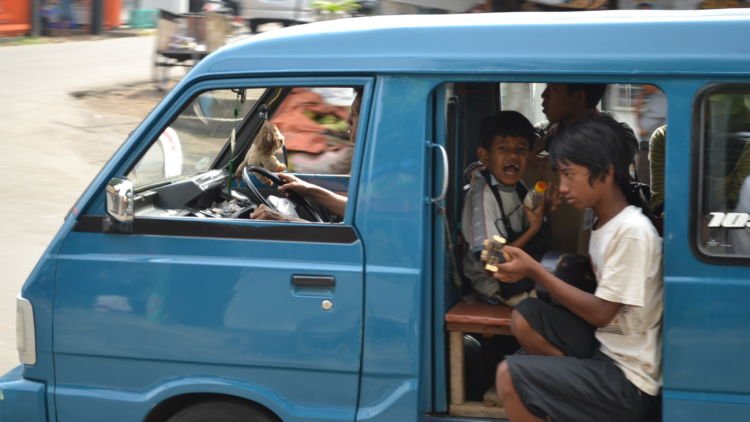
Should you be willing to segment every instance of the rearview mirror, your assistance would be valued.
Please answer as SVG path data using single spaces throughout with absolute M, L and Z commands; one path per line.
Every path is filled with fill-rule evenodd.
M 126 179 L 122 178 L 112 178 L 108 183 L 106 189 L 106 207 L 108 216 L 105 229 L 123 232 L 132 232 L 132 226 L 134 218 L 134 193 L 133 183 Z

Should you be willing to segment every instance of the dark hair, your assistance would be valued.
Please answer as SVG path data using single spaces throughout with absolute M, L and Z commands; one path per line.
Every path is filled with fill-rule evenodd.
M 611 166 L 614 170 L 614 182 L 623 193 L 629 203 L 640 207 L 647 213 L 647 205 L 634 188 L 634 160 L 638 147 L 638 142 L 634 133 L 627 125 L 619 123 L 609 115 L 603 114 L 588 118 L 567 127 L 555 136 L 555 140 L 550 146 L 550 152 L 553 168 L 557 169 L 561 163 L 573 163 L 587 168 L 590 172 L 589 183 L 593 185 L 594 180 L 604 178 Z
M 602 98 L 607 88 L 607 84 L 585 84 L 567 83 L 566 88 L 568 93 L 571 94 L 577 91 L 583 91 L 586 98 L 586 106 L 589 110 L 595 108 Z
M 507 136 L 520 137 L 526 140 L 531 148 L 536 135 L 533 125 L 521 113 L 514 111 L 501 111 L 494 115 L 486 117 L 482 120 L 480 128 L 480 146 L 488 150 L 492 147 L 492 142 L 494 138 L 498 136 L 503 137 Z

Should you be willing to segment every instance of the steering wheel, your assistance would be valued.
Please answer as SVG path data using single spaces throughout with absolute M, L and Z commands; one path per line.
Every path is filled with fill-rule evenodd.
M 284 214 L 275 206 L 263 196 L 254 184 L 251 177 L 251 173 L 257 173 L 271 180 L 272 186 L 275 190 L 276 196 L 285 197 L 290 201 L 296 210 L 302 209 L 308 216 L 300 216 L 308 221 L 319 222 L 323 222 L 323 220 L 305 197 L 296 192 L 291 191 L 283 193 L 277 190 L 281 185 L 286 184 L 278 176 L 262 167 L 256 166 L 245 166 L 242 173 L 242 178 L 251 193 L 260 204 L 264 204 L 273 210 L 282 214 Z

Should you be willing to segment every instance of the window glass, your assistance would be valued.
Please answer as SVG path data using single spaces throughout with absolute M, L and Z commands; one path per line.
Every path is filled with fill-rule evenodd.
M 701 102 L 702 163 L 701 198 L 701 219 L 699 231 L 699 245 L 704 252 L 714 254 L 750 255 L 750 232 L 748 226 L 750 207 L 750 139 L 750 89 L 742 91 L 730 90 L 710 93 Z
M 135 217 L 259 218 L 263 219 L 324 222 L 342 222 L 346 208 L 360 103 L 353 87 L 277 87 L 211 90 L 202 93 L 189 103 L 163 131 L 127 176 L 135 185 L 136 199 Z M 294 175 L 303 183 L 293 183 L 292 194 L 283 193 L 277 188 L 281 184 L 295 181 Z M 320 186 L 324 190 L 312 189 L 310 184 Z
M 136 188 L 147 185 L 194 175 L 208 170 L 210 166 L 229 139 L 233 128 L 253 107 L 266 89 L 244 89 L 244 102 L 239 91 L 227 89 L 203 92 L 185 108 L 180 114 L 162 133 L 130 173 L 127 178 L 133 182 Z M 235 106 L 238 110 L 235 118 Z
M 609 84 L 603 98 L 598 107 L 602 111 L 612 114 L 615 119 L 629 125 L 640 137 L 641 141 L 647 142 L 648 138 L 655 129 L 665 124 L 667 111 L 666 97 L 660 89 L 652 85 L 622 84 Z M 504 110 L 515 110 L 527 116 L 531 122 L 537 125 L 544 125 L 546 118 L 542 110 L 542 94 L 546 86 L 546 83 L 500 83 L 500 102 Z
M 314 88 L 295 88 L 286 97 L 277 111 L 273 114 L 271 121 L 276 124 L 285 137 L 288 159 L 289 171 L 301 173 L 349 175 L 350 171 L 354 144 L 349 138 L 347 119 L 354 96 L 354 91 L 350 88 L 330 87 L 318 87 Z

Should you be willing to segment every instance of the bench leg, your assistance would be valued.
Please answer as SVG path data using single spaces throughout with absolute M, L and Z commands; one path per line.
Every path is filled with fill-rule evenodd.
M 464 376 L 464 351 L 463 332 L 457 331 L 450 331 L 450 351 L 450 381 L 451 399 L 450 401 L 452 405 L 459 405 L 465 403 Z

